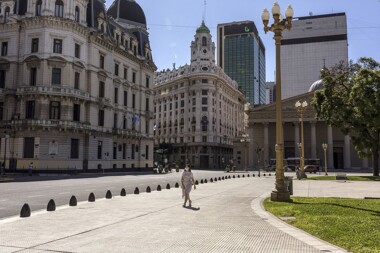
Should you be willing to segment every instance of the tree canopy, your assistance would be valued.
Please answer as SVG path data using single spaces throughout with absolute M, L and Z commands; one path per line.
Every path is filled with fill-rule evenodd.
M 329 124 L 341 130 L 343 134 L 349 135 L 354 146 L 360 157 L 372 157 L 373 173 L 374 176 L 379 176 L 379 169 L 380 133 L 380 64 L 371 58 L 360 58 L 357 63 L 349 62 L 342 62 L 330 68 L 324 68 L 321 72 L 321 76 L 324 85 L 323 89 L 316 91 L 312 103 L 317 113 L 317 118 L 324 120 Z

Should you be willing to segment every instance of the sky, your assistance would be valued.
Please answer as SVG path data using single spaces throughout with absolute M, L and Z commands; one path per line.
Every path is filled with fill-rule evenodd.
M 261 16 L 264 7 L 271 11 L 274 0 L 207 0 L 205 6 L 205 0 L 136 0 L 144 11 L 146 17 L 153 59 L 159 71 L 173 68 L 173 62 L 178 67 L 190 63 L 190 45 L 194 37 L 196 29 L 200 26 L 203 18 L 211 32 L 213 40 L 217 46 L 216 28 L 218 24 L 236 21 L 243 21 L 247 20 L 254 21 L 266 49 L 266 75 L 267 81 L 273 81 L 275 73 L 275 47 L 272 32 L 264 34 Z M 294 11 L 294 17 L 317 15 L 345 12 L 347 17 L 348 47 L 349 59 L 356 61 L 361 57 L 371 57 L 380 63 L 380 0 L 278 0 L 283 16 L 289 3 Z M 107 9 L 114 0 L 106 0 Z

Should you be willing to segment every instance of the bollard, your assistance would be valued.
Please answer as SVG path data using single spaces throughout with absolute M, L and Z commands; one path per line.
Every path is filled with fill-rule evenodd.
M 271 173 L 269 173 L 269 176 L 271 176 Z
M 255 174 L 253 174 L 252 177 L 255 177 Z
M 214 181 L 217 182 L 217 178 L 215 177 Z
M 207 179 L 206 180 L 205 178 L 204 183 L 207 183 Z
M 179 186 L 178 182 L 176 182 L 175 187 L 175 188 L 179 188 Z
M 146 190 L 147 193 L 150 193 L 151 192 L 151 188 L 148 186 Z
M 233 175 L 233 178 L 235 178 L 235 175 Z
M 236 177 L 240 178 L 240 175 L 239 175 Z
M 55 211 L 56 209 L 56 205 L 53 199 L 49 199 L 51 200 L 49 201 L 47 207 L 47 211 Z
M 197 179 L 195 182 L 195 185 L 198 185 L 199 183 Z
M 220 182 L 222 180 L 220 176 L 218 179 Z
M 211 177 L 210 180 L 211 184 L 213 181 L 213 179 Z
M 265 178 L 266 174 L 266 173 L 263 174 Z
M 120 196 L 126 196 L 126 191 L 123 187 L 121 190 Z
M 157 187 L 157 191 L 161 191 L 161 186 L 159 184 Z
M 31 215 L 31 211 L 29 206 L 26 202 L 22 207 L 21 211 L 20 212 L 20 217 L 24 218 L 26 217 L 30 217 Z
M 245 178 L 245 175 L 243 173 L 242 177 Z
M 139 189 L 140 188 L 136 187 L 134 193 L 135 194 L 139 194 Z
M 202 185 L 204 182 L 202 178 L 200 182 Z
M 248 175 L 247 173 L 247 177 L 250 177 L 249 173 Z
M 77 200 L 75 196 L 74 195 L 70 198 L 69 205 L 70 206 L 77 206 Z
M 89 195 L 88 200 L 88 202 L 95 202 L 95 196 L 93 192 L 92 191 Z
M 112 194 L 110 190 L 109 189 L 106 193 L 106 199 L 112 199 Z
M 167 188 L 169 191 L 170 187 L 170 185 L 169 182 L 166 186 L 166 190 Z

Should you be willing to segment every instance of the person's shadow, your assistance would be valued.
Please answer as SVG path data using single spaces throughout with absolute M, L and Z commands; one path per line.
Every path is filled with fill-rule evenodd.
M 187 206 L 184 208 L 195 211 L 199 211 L 200 209 L 200 207 L 193 207 Z

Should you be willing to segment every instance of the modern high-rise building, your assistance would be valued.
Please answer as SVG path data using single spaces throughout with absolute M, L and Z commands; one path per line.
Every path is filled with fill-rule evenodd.
M 310 85 L 320 78 L 320 70 L 324 67 L 330 67 L 342 61 L 348 61 L 347 23 L 345 13 L 333 13 L 335 14 L 319 15 L 294 18 L 292 27 L 290 31 L 284 31 L 281 43 L 281 70 L 282 92 L 282 98 L 284 99 L 308 92 Z
M 266 78 L 265 65 L 265 48 L 259 36 L 258 31 L 253 21 L 242 21 L 240 22 L 236 22 L 219 24 L 217 28 L 217 45 L 218 66 L 224 69 L 226 74 L 238 83 L 239 87 L 245 93 L 246 99 L 252 106 L 261 104 L 265 104 L 265 82 Z
M 215 48 L 209 28 L 203 23 L 196 31 L 194 39 L 191 43 L 191 64 L 156 73 L 154 79 L 155 87 L 154 108 L 156 124 L 155 137 L 155 146 L 169 146 L 173 151 L 160 157 L 167 156 L 168 161 L 183 165 L 187 161 L 196 168 L 207 169 L 223 168 L 227 163 L 234 158 L 234 142 L 238 141 L 245 132 L 245 106 L 246 102 L 242 91 L 238 89 L 237 83 L 227 76 L 222 69 L 215 65 Z M 238 164 L 241 159 L 239 154 L 236 158 Z
M 101 169 L 151 169 L 153 165 L 153 97 L 152 93 L 153 77 L 156 67 L 152 59 L 146 23 L 145 14 L 137 2 L 130 0 L 115 0 L 109 9 L 105 8 L 104 0 L 28 0 L 23 1 L 3 0 L 0 4 L 0 47 L 0 154 L 4 161 L 6 170 L 21 171 L 32 161 L 37 170 L 76 170 L 81 171 Z

